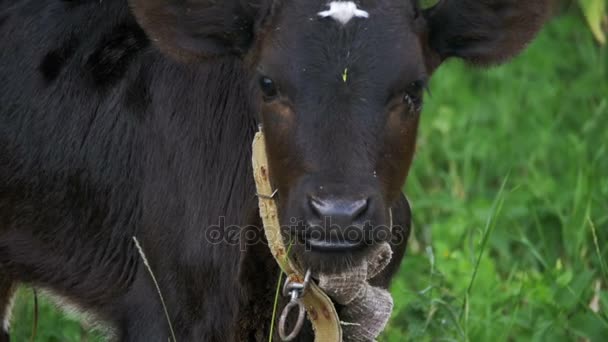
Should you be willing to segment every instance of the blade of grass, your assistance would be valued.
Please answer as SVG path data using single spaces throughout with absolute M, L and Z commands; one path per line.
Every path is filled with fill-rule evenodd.
M 585 311 L 588 312 L 594 316 L 608 329 L 608 319 L 599 314 L 600 313 L 595 312 L 589 308 L 588 304 L 584 302 L 573 288 L 567 285 L 566 289 L 576 298 L 577 302 L 578 305 L 581 311 Z
M 448 313 L 448 317 L 449 319 L 457 329 L 458 332 L 462 338 L 467 339 L 465 330 L 463 328 L 459 322 L 459 320 L 457 314 L 454 310 L 452 306 L 448 303 L 440 299 L 433 299 L 431 303 L 436 304 Z
M 465 312 L 468 314 L 467 306 L 473 287 L 480 265 L 484 253 L 490 236 L 496 224 L 496 218 L 499 214 L 504 203 L 504 191 L 510 175 L 507 175 L 504 180 L 498 193 L 492 208 L 492 211 L 487 219 L 481 244 L 481 246 L 471 279 L 468 286 L 460 315 L 460 320 L 462 320 Z M 466 325 L 465 327 L 465 333 L 467 330 Z
M 283 272 L 284 271 L 280 270 L 277 284 L 275 292 L 275 296 L 274 300 L 272 318 L 269 339 L 268 337 L 269 342 L 272 342 L 274 333 L 275 323 L 277 313 L 279 296 L 281 284 L 283 279 Z
M 604 259 L 602 258 L 602 254 L 599 246 L 596 228 L 592 220 L 588 214 L 587 219 L 587 220 L 591 229 L 592 234 L 596 252 L 598 257 L 599 262 L 602 275 L 605 283 L 608 284 L 608 268 L 606 264 Z
M 177 342 L 177 340 L 173 328 L 167 308 L 163 296 L 156 278 L 151 268 L 144 252 L 137 238 L 133 236 L 134 241 L 137 249 L 143 261 L 144 265 L 148 271 L 153 281 L 160 299 L 170 331 L 173 342 Z M 168 340 L 171 341 L 171 339 Z
M 469 341 L 469 333 L 468 328 L 469 320 L 470 308 L 470 304 L 469 300 L 470 296 L 466 292 L 463 304 L 463 308 L 460 314 L 461 319 L 462 318 L 464 314 L 464 322 L 460 324 L 464 327 L 462 329 L 463 331 L 463 337 L 465 341 Z
M 520 232 L 521 236 L 519 241 L 525 246 L 527 247 L 529 251 L 534 257 L 545 269 L 549 268 L 549 266 L 547 262 L 543 257 L 539 251 L 537 249 L 534 244 L 529 241 L 525 235 L 524 237 L 524 232 Z
M 516 302 L 515 303 L 514 308 L 511 313 L 507 324 L 502 334 L 502 338 L 499 340 L 505 341 L 509 341 L 512 339 L 509 335 L 513 328 L 517 317 L 521 308 L 521 300 L 523 297 L 522 292 L 523 294 L 523 286 L 525 285 L 521 285 L 519 289 L 519 292 L 515 298 L 516 298 Z
M 34 313 L 33 318 L 32 331 L 30 340 L 31 342 L 35 342 L 36 340 L 37 332 L 38 330 L 39 312 L 38 294 L 36 289 L 34 287 L 32 290 L 33 294 L 34 306 Z
M 268 340 L 270 342 L 272 342 L 274 333 L 276 317 L 278 309 L 278 304 L 280 291 L 284 272 L 280 268 L 279 276 L 275 292 L 275 296 L 274 300 L 273 309 L 270 332 Z M 289 256 L 293 244 L 293 240 L 290 240 L 287 251 L 287 256 Z

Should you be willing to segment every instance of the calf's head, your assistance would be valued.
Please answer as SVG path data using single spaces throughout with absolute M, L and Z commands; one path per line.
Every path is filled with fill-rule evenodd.
M 438 0 L 433 6 L 424 8 L 417 0 L 361 0 L 355 1 L 289 0 L 130 0 L 138 21 L 161 51 L 184 62 L 192 63 L 232 55 L 242 59 L 250 74 L 252 96 L 266 136 L 271 172 L 278 194 L 282 224 L 288 228 L 298 256 L 305 264 L 317 269 L 338 267 L 345 263 L 357 263 L 373 245 L 390 238 L 390 208 L 399 196 L 414 154 L 417 129 L 425 88 L 433 72 L 446 58 L 457 57 L 475 65 L 489 65 L 499 63 L 518 53 L 533 37 L 549 12 L 548 1 L 488 0 Z

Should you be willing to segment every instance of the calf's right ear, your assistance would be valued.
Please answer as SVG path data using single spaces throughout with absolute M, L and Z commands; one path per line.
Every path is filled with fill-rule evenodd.
M 255 26 L 257 20 L 264 8 L 261 0 L 246 1 L 242 0 L 128 0 L 138 22 L 151 40 L 162 52 L 182 61 L 189 61 L 232 54 L 237 55 L 245 53 L 253 43 Z

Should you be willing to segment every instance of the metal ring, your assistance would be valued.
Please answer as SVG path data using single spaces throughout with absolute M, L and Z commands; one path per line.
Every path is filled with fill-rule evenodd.
M 299 334 L 303 326 L 304 321 L 306 312 L 303 303 L 298 299 L 289 302 L 282 312 L 279 323 L 279 334 L 280 338 L 284 341 L 291 341 L 295 339 Z M 294 328 L 289 335 L 286 334 L 285 329 L 286 322 L 289 315 L 292 310 L 295 306 L 299 307 L 298 319 L 297 320 Z

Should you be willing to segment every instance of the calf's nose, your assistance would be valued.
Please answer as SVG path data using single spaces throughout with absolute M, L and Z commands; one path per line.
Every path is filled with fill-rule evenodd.
M 368 197 L 352 198 L 340 197 L 324 197 L 316 195 L 314 196 L 308 196 L 306 203 L 307 211 L 306 219 L 307 227 L 305 237 L 306 242 L 309 248 L 319 251 L 332 252 L 340 252 L 352 250 L 364 247 L 366 240 L 366 222 L 371 220 L 371 199 Z
M 314 219 L 324 220 L 325 219 L 331 219 L 332 223 L 341 226 L 348 226 L 364 218 L 369 205 L 369 198 L 354 199 L 354 200 L 334 198 L 323 198 L 316 196 L 311 196 L 309 199 L 309 203 Z

